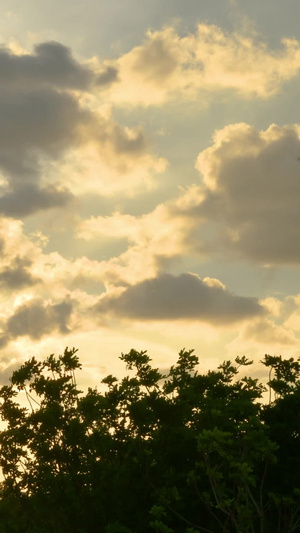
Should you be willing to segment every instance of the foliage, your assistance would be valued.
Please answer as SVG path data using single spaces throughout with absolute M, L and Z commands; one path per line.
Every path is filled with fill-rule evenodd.
M 33 357 L 12 374 L 9 386 L 2 386 L 0 411 L 4 427 L 0 433 L 0 464 L 3 473 L 0 504 L 0 531 L 10 532 L 55 533 L 75 532 L 136 533 L 255 532 L 295 532 L 300 530 L 300 380 L 300 362 L 266 355 L 262 363 L 269 371 L 270 402 L 266 404 L 263 399 L 266 388 L 257 378 L 240 376 L 240 370 L 253 364 L 244 357 L 237 357 L 235 362 L 226 361 L 215 370 L 202 374 L 197 371 L 198 359 L 192 350 L 182 350 L 177 361 L 165 376 L 152 366 L 147 352 L 133 350 L 120 356 L 129 374 L 120 380 L 110 375 L 103 379 L 105 392 L 90 388 L 85 395 L 78 390 L 74 373 L 81 368 L 75 349 L 67 350 L 57 358 L 51 355 L 41 363 Z

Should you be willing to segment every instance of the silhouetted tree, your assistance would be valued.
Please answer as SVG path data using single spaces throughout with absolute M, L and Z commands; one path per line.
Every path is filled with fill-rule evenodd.
M 300 413 L 300 360 L 266 356 L 262 362 L 269 370 L 269 404 L 262 400 L 267 387 L 252 377 L 239 377 L 240 369 L 252 364 L 244 357 L 236 358 L 235 363 L 226 360 L 216 370 L 201 374 L 197 371 L 198 359 L 191 350 L 182 350 L 177 361 L 164 376 L 153 366 L 146 352 L 133 350 L 120 356 L 129 374 L 120 380 L 110 375 L 103 380 L 107 390 L 89 389 L 85 395 L 78 390 L 75 374 L 81 366 L 75 349 L 67 350 L 57 358 L 53 354 L 41 363 L 33 357 L 12 374 L 9 386 L 2 387 L 0 413 L 5 426 L 0 434 L 0 463 L 4 478 L 1 484 L 0 515 L 0 532 L 79 532 L 129 533 L 134 532 L 188 533 L 203 532 L 295 532 L 300 530 Z

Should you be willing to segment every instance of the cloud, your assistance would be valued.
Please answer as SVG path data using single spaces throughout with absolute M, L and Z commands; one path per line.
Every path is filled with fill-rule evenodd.
M 8 290 L 17 290 L 32 286 L 37 284 L 40 280 L 31 273 L 30 270 L 32 263 L 29 259 L 18 257 L 16 257 L 11 263 L 0 270 L 0 284 L 1 288 Z
M 232 294 L 217 280 L 210 278 L 200 279 L 196 274 L 182 274 L 178 276 L 162 273 L 155 278 L 149 279 L 128 287 L 122 293 L 115 295 L 107 295 L 100 300 L 96 308 L 99 313 L 111 313 L 121 317 L 138 320 L 198 320 L 218 325 L 230 324 L 264 314 L 264 309 L 259 303 L 257 299 L 238 296 Z
M 0 49 L 0 59 L 1 85 L 12 86 L 21 85 L 24 89 L 33 88 L 36 90 L 38 86 L 44 87 L 47 86 L 53 87 L 54 86 L 66 89 L 73 89 L 84 90 L 91 86 L 95 76 L 92 70 L 78 61 L 73 57 L 70 49 L 60 43 L 53 41 L 36 44 L 33 53 L 24 53 L 20 55 L 13 53 L 10 49 L 6 48 Z
M 2 87 L 0 82 L 0 120 L 2 125 L 0 133 L 0 167 L 14 179 L 33 179 L 39 170 L 39 157 L 41 153 L 52 158 L 60 156 L 66 148 L 80 139 L 80 128 L 89 123 L 90 119 L 89 113 L 80 107 L 77 101 L 72 95 L 52 89 L 44 89 L 27 91 L 22 88 L 12 91 Z
M 14 190 L 0 196 L 0 213 L 6 216 L 20 218 L 35 213 L 41 210 L 45 210 L 54 207 L 62 207 L 67 205 L 72 200 L 73 196 L 67 189 L 61 189 L 51 186 L 42 188 L 30 183 L 22 186 L 16 186 Z
M 254 340 L 257 342 L 264 344 L 268 344 L 271 346 L 278 344 L 283 345 L 294 345 L 298 343 L 297 339 L 293 331 L 289 330 L 283 326 L 274 323 L 266 318 L 262 318 L 255 321 L 247 326 L 244 332 L 243 336 L 245 340 Z
M 103 236 L 111 238 L 125 238 L 131 243 L 143 249 L 144 253 L 148 249 L 152 250 L 153 254 L 166 256 L 176 254 L 182 250 L 178 245 L 181 236 L 179 224 L 177 227 L 175 217 L 171 216 L 167 208 L 164 204 L 159 204 L 152 212 L 139 216 L 133 216 L 116 211 L 112 215 L 108 216 L 90 217 L 92 218 L 80 222 L 77 229 L 79 237 L 88 240 L 96 237 Z
M 68 325 L 73 309 L 73 301 L 67 300 L 55 304 L 43 302 L 37 299 L 33 299 L 19 306 L 3 325 L 3 333 L 0 339 L 0 344 L 2 348 L 9 342 L 21 336 L 28 336 L 33 340 L 39 340 L 45 335 L 50 334 L 58 330 L 60 334 L 68 334 L 70 331 Z
M 74 194 L 86 193 L 86 189 L 102 194 L 101 180 L 111 181 L 111 171 L 116 174 L 113 192 L 118 191 L 118 183 L 124 189 L 124 175 L 134 174 L 134 182 L 139 185 L 150 180 L 151 173 L 165 169 L 165 161 L 152 155 L 141 127 L 123 127 L 114 120 L 111 113 L 105 112 L 93 92 L 96 87 L 109 85 L 118 77 L 117 69 L 108 63 L 100 67 L 92 61 L 84 63 L 78 61 L 73 57 L 70 49 L 59 43 L 49 42 L 36 45 L 32 53 L 19 54 L 7 49 L 0 50 L 0 68 L 1 72 L 0 91 L 0 213 L 17 218 L 28 215 L 43 209 L 67 205 L 73 195 L 72 188 L 75 180 Z M 94 166 L 92 180 L 88 169 L 92 162 Z M 73 178 L 66 178 L 64 171 Z M 128 179 L 127 189 L 132 185 Z
M 96 85 L 101 86 L 106 86 L 110 85 L 118 80 L 118 69 L 115 67 L 111 65 L 107 65 L 104 69 L 97 74 L 96 79 Z
M 172 210 L 179 216 L 186 217 L 186 226 L 190 228 L 186 238 L 186 243 L 194 253 L 222 254 L 232 258 L 243 259 L 264 264 L 291 264 L 300 262 L 300 216 L 298 199 L 300 195 L 300 129 L 298 125 L 281 127 L 273 124 L 266 131 L 259 131 L 249 125 L 241 123 L 230 125 L 216 132 L 212 146 L 199 154 L 196 166 L 202 175 L 203 185 L 192 187 L 173 203 Z
M 109 216 L 92 217 L 86 220 L 79 222 L 76 233 L 78 237 L 88 241 L 94 239 L 99 243 L 104 239 L 124 239 L 128 244 L 127 250 L 118 256 L 112 258 L 106 262 L 102 261 L 103 278 L 108 285 L 123 285 L 132 284 L 154 276 L 171 261 L 175 258 L 180 256 L 189 249 L 184 245 L 187 231 L 185 218 L 171 213 L 167 204 L 159 204 L 152 212 L 139 216 L 134 216 L 117 212 Z
M 168 163 L 164 158 L 155 156 L 147 149 L 143 152 L 128 150 L 128 152 L 117 152 L 115 148 L 109 141 L 102 146 L 97 145 L 95 139 L 91 143 L 71 151 L 61 160 L 45 169 L 44 178 L 51 183 L 56 178 L 67 187 L 75 197 L 87 194 L 108 197 L 121 194 L 125 197 L 131 198 L 157 188 L 159 183 L 157 177 L 165 171 Z
M 295 39 L 282 39 L 280 48 L 275 50 L 269 49 L 266 43 L 261 41 L 255 33 L 235 32 L 225 32 L 216 25 L 199 24 L 195 32 L 181 37 L 172 26 L 166 27 L 159 31 L 149 31 L 144 42 L 115 61 L 115 67 L 118 71 L 118 82 L 109 88 L 108 95 L 112 102 L 121 105 L 161 105 L 168 101 L 180 99 L 197 101 L 210 100 L 214 92 L 229 90 L 243 98 L 268 98 L 279 91 L 283 83 L 297 76 L 300 70 L 300 43 Z
M 40 231 L 27 235 L 24 229 L 24 225 L 21 221 L 0 217 L 0 289 L 5 292 L 5 296 L 0 302 L 0 314 L 5 317 L 11 306 L 20 305 L 24 299 L 32 299 L 37 295 L 47 301 L 50 297 L 56 300 L 63 300 L 72 293 L 82 289 L 86 290 L 78 299 L 84 301 L 90 297 L 90 293 L 99 295 L 104 289 L 103 280 L 107 265 L 95 260 L 91 260 L 84 256 L 68 259 L 57 252 L 45 252 L 45 247 L 48 242 L 46 237 Z
M 264 265 L 298 264 L 300 260 L 300 214 L 298 202 L 300 195 L 300 125 L 282 126 L 272 125 L 264 131 L 259 131 L 247 124 L 241 123 L 230 125 L 216 132 L 211 146 L 200 153 L 195 166 L 201 175 L 202 183 L 188 187 L 176 197 L 156 207 L 152 212 L 139 216 L 116 212 L 109 216 L 92 217 L 79 223 L 77 229 L 77 236 L 88 240 L 97 238 L 100 243 L 103 238 L 127 240 L 128 249 L 119 256 L 107 261 L 107 273 L 102 274 L 113 283 L 132 283 L 153 277 L 171 261 L 198 255 L 209 258 L 220 257 L 238 261 L 245 260 Z
M 80 129 L 90 121 L 89 114 L 81 108 L 74 97 L 66 93 L 59 92 L 53 89 L 34 89 L 26 91 L 23 87 L 13 90 L 2 87 L 0 81 L 0 120 L 1 124 L 0 141 L 0 169 L 3 179 L 2 186 L 0 190 L 0 213 L 10 216 L 17 217 L 23 216 L 42 209 L 60 205 L 66 205 L 71 198 L 71 194 L 55 182 L 46 186 L 42 185 L 42 178 L 41 165 L 42 161 L 58 160 L 71 146 L 80 142 Z
M 35 260 L 37 256 L 41 253 L 42 247 L 42 242 L 44 239 L 44 235 L 37 231 L 32 237 L 26 235 L 24 231 L 24 223 L 19 220 L 15 220 L 11 218 L 4 217 L 0 217 L 0 264 L 8 259 L 10 260 L 17 257 L 24 258 L 31 261 Z

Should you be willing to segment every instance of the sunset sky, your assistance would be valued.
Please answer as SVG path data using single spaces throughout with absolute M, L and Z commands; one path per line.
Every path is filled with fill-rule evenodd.
M 98 0 L 1 0 L 0 49 L 0 374 L 1 382 L 28 357 L 62 353 L 66 346 L 78 348 L 84 368 L 81 383 L 95 386 L 106 374 L 122 372 L 119 354 L 133 348 L 147 350 L 161 370 L 174 363 L 181 347 L 194 348 L 204 370 L 239 354 L 260 360 L 265 353 L 299 357 L 300 326 L 300 3 L 295 0 L 159 0 L 111 0 L 105 3 Z

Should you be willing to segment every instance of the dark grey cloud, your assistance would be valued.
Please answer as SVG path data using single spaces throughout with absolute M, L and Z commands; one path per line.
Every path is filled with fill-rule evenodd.
M 73 56 L 70 49 L 57 42 L 48 42 L 37 45 L 32 54 L 17 55 L 6 49 L 0 51 L 0 170 L 7 183 L 0 187 L 0 214 L 17 218 L 29 215 L 42 209 L 66 205 L 72 198 L 71 193 L 56 183 L 46 187 L 42 182 L 44 172 L 47 165 L 61 160 L 70 149 L 76 149 L 90 142 L 98 144 L 100 153 L 114 166 L 126 172 L 127 166 L 146 152 L 146 140 L 140 128 L 129 132 L 109 118 L 105 118 L 83 106 L 73 89 L 90 91 L 96 86 L 111 84 L 118 76 L 117 68 L 107 64 L 99 74 L 77 61 Z
M 82 131 L 93 119 L 87 111 L 81 109 L 75 98 L 70 94 L 49 89 L 26 91 L 22 89 L 15 91 L 3 90 L 0 83 L 0 167 L 10 186 L 0 189 L 0 213 L 12 217 L 19 217 L 28 215 L 42 209 L 66 205 L 70 200 L 72 195 L 66 190 L 59 188 L 55 185 L 44 187 L 39 183 L 42 176 L 42 161 L 59 159 L 67 149 L 81 142 Z
M 110 85 L 115 82 L 118 81 L 118 70 L 116 67 L 109 65 L 101 72 L 96 76 L 96 84 L 99 86 L 106 86 Z
M 90 123 L 91 115 L 80 107 L 76 99 L 70 94 L 49 89 L 44 89 L 28 91 L 21 89 L 17 91 L 2 90 L 0 86 L 0 163 L 1 167 L 15 177 L 34 174 L 37 165 L 40 152 L 51 157 L 57 157 L 67 148 L 79 139 L 80 134 L 79 129 Z
M 196 319 L 214 324 L 228 324 L 256 316 L 263 315 L 265 311 L 256 298 L 237 296 L 231 293 L 220 284 L 213 282 L 209 284 L 192 274 L 182 274 L 178 276 L 162 273 L 158 277 L 146 280 L 129 287 L 119 296 L 108 296 L 100 301 L 96 308 L 99 313 L 112 313 L 123 317 L 144 320 L 161 320 Z
M 239 259 L 245 259 L 264 264 L 291 264 L 300 262 L 300 212 L 299 208 L 300 188 L 300 130 L 298 125 L 281 127 L 273 124 L 268 130 L 260 132 L 245 124 L 232 124 L 219 131 L 213 146 L 200 154 L 197 165 L 204 178 L 204 185 L 192 189 L 171 208 L 173 215 L 186 217 L 186 243 L 193 252 L 207 253 L 213 255 L 222 254 Z
M 4 48 L 0 49 L 0 87 L 3 85 L 22 85 L 23 88 L 33 88 L 36 90 L 38 86 L 43 86 L 48 85 L 66 89 L 87 89 L 92 83 L 94 79 L 94 75 L 93 71 L 81 64 L 73 57 L 70 49 L 58 42 L 52 41 L 35 45 L 33 54 L 15 55 L 9 50 Z
M 34 340 L 39 340 L 45 335 L 50 334 L 55 331 L 58 331 L 62 334 L 68 334 L 70 331 L 68 327 L 68 323 L 70 319 L 73 310 L 74 302 L 70 300 L 65 300 L 57 304 L 47 303 L 46 304 L 39 300 L 30 300 L 16 309 L 13 315 L 9 317 L 3 326 L 3 333 L 0 339 L 0 347 L 4 347 L 8 342 L 22 336 L 28 336 Z
M 138 129 L 132 134 L 114 122 L 96 116 L 91 112 L 82 108 L 74 96 L 66 92 L 57 91 L 49 88 L 29 91 L 14 91 L 4 90 L 0 89 L 0 167 L 15 179 L 20 178 L 23 182 L 24 178 L 30 179 L 39 174 L 39 159 L 41 155 L 51 158 L 58 158 L 68 148 L 92 139 L 101 143 L 110 142 L 115 153 L 130 154 L 145 151 L 146 143 L 142 130 Z
M 12 290 L 21 289 L 25 287 L 32 286 L 36 284 L 40 281 L 37 277 L 33 276 L 30 271 L 30 267 L 32 264 L 30 260 L 25 258 L 16 257 L 11 263 L 0 270 L 0 286 L 5 289 Z
M 67 190 L 60 190 L 52 186 L 45 188 L 39 188 L 36 184 L 27 183 L 27 184 L 16 186 L 12 191 L 0 196 L 0 213 L 3 215 L 17 218 L 30 215 L 41 210 L 45 210 L 54 207 L 61 207 L 65 206 L 72 201 L 73 197 L 71 193 Z

